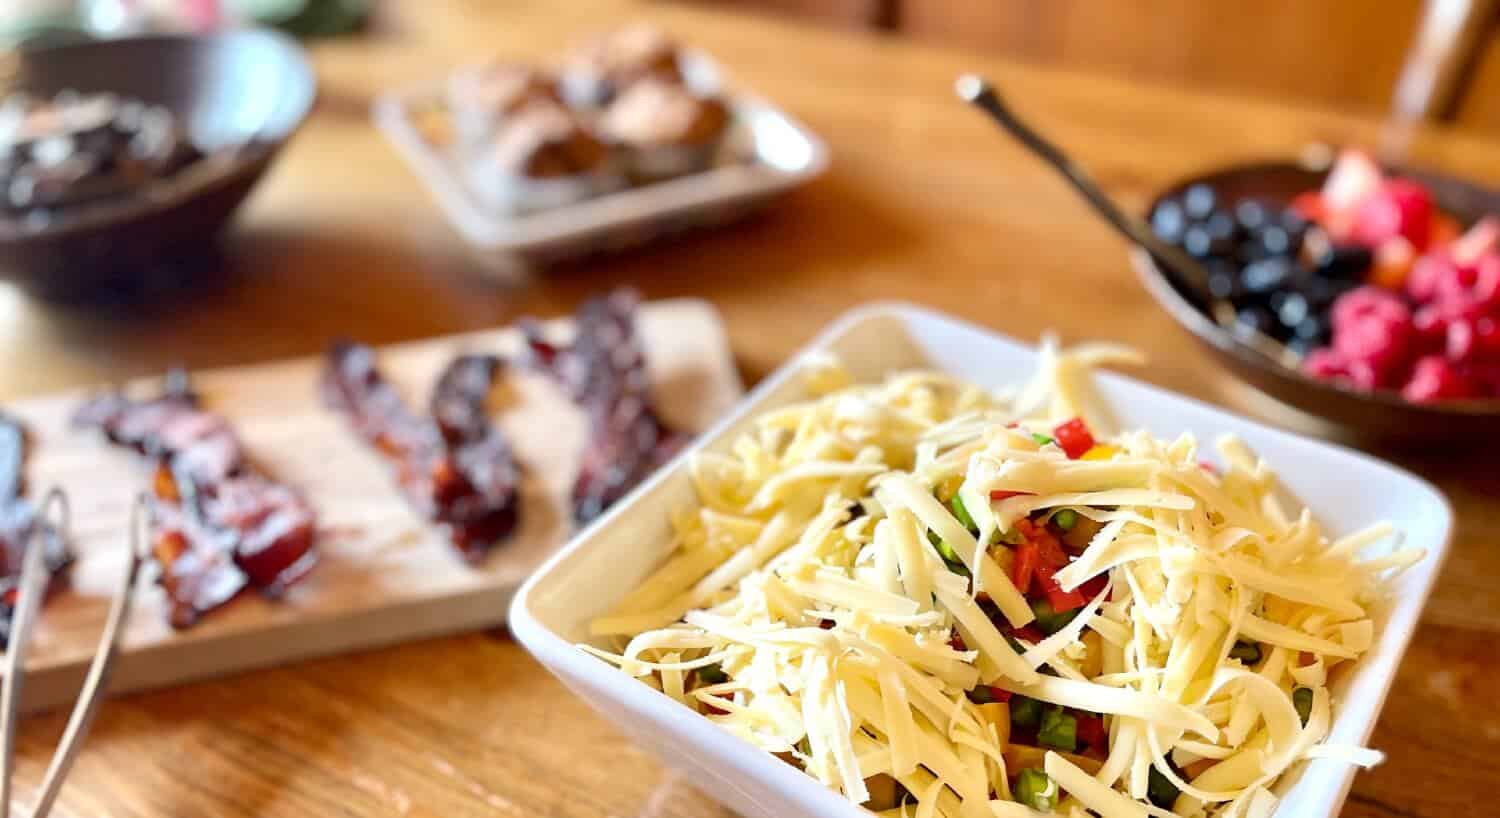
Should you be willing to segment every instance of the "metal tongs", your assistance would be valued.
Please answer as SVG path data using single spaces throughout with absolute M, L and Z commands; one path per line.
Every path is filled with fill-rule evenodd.
M 0 818 L 9 818 L 18 704 L 22 689 L 24 660 L 50 577 L 44 562 L 45 537 L 61 537 L 67 542 L 71 515 L 65 494 L 54 488 L 46 495 L 24 551 L 8 648 L 5 654 L 0 692 Z M 129 562 L 118 590 L 112 601 L 104 631 L 60 743 L 49 764 L 31 814 L 32 818 L 46 818 L 90 727 L 106 688 L 110 667 L 116 655 L 129 613 L 136 580 L 144 557 L 145 526 L 149 525 L 149 501 L 143 496 L 134 504 L 131 523 Z

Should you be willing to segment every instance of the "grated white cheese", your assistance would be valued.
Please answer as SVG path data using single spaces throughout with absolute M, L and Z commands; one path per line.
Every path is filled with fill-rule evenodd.
M 1062 351 L 1049 339 L 1038 376 L 1020 388 L 988 391 L 935 372 L 900 372 L 877 384 L 858 384 L 831 359 L 808 360 L 811 400 L 768 412 L 728 453 L 699 454 L 689 471 L 700 505 L 671 515 L 672 554 L 611 612 L 588 623 L 595 644 L 580 646 L 768 752 L 785 754 L 810 775 L 859 804 L 871 798 L 875 776 L 890 775 L 906 789 L 902 803 L 868 803 L 878 814 L 916 818 L 979 818 L 1041 815 L 1015 800 L 1012 778 L 1028 765 L 1043 770 L 1064 795 L 1053 815 L 1269 817 L 1278 803 L 1268 789 L 1293 764 L 1316 757 L 1369 767 L 1383 758 L 1368 748 L 1324 744 L 1332 719 L 1328 683 L 1376 643 L 1375 624 L 1365 607 L 1422 554 L 1400 548 L 1399 532 L 1382 523 L 1334 540 L 1289 496 L 1273 471 L 1238 438 L 1218 441 L 1221 471 L 1205 469 L 1191 434 L 1162 441 L 1141 430 L 1117 434 L 1086 373 L 1098 363 L 1134 359 L 1133 353 L 1104 345 Z M 1014 745 L 1007 704 L 986 704 L 996 690 L 1033 698 L 1055 716 L 1104 717 L 1107 751 L 1087 756 Z M 1072 551 L 1047 595 L 1033 572 L 1029 598 L 1017 587 L 1021 544 L 1026 537 L 1063 537 Z M 1074 416 L 1083 419 L 1099 445 L 1075 461 L 1043 436 Z M 1065 624 L 1034 603 L 1087 586 L 1094 591 Z M 1155 770 L 1181 792 L 1170 812 L 1146 801 Z M 1292 698 L 1295 687 L 1309 688 L 1312 705 L 1305 725 Z M 1061 530 L 1065 512 L 1081 531 Z M 1042 623 L 1050 635 L 1027 635 Z

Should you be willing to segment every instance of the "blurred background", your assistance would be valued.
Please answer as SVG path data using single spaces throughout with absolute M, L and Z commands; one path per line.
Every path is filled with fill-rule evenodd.
M 1118 76 L 1202 90 L 1310 103 L 1369 114 L 1390 110 L 1500 133 L 1500 5 L 1494 0 L 1144 0 L 1009 0 L 1000 3 L 965 0 L 676 0 L 687 4 L 778 16 L 812 25 L 885 32 L 894 37 L 983 51 L 1039 65 Z M 12 42 L 24 37 L 60 37 L 82 29 L 97 34 L 127 34 L 149 29 L 204 29 L 235 21 L 270 23 L 300 34 L 334 34 L 382 19 L 381 8 L 393 0 L 8 0 L 0 6 L 0 37 Z M 485 13 L 485 0 L 468 4 L 476 15 Z
M 1000 3 L 965 0 L 693 0 L 698 4 L 776 14 L 817 24 L 884 31 L 918 41 L 976 49 L 1039 65 L 1120 76 L 1202 90 L 1306 102 L 1374 114 L 1392 107 L 1399 81 L 1408 85 L 1401 104 L 1414 112 L 1500 133 L 1500 21 L 1494 0 L 1127 0 L 1009 0 Z

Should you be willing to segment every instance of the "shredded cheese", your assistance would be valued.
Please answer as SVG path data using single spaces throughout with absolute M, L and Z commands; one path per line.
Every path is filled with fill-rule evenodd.
M 919 818 L 1035 817 L 1038 804 L 1066 816 L 1269 816 L 1278 804 L 1269 787 L 1294 764 L 1316 757 L 1371 767 L 1383 757 L 1372 749 L 1323 743 L 1331 725 L 1330 681 L 1376 643 L 1375 623 L 1367 609 L 1400 571 L 1422 558 L 1386 523 L 1332 539 L 1242 440 L 1218 440 L 1219 468 L 1203 467 L 1192 435 L 1162 441 L 1141 430 L 1117 433 L 1087 374 L 1097 364 L 1137 359 L 1134 353 L 1105 345 L 1064 350 L 1047 340 L 1038 376 L 1019 388 L 988 391 L 936 372 L 897 372 L 881 383 L 858 384 L 831 358 L 808 360 L 808 400 L 769 412 L 725 453 L 700 454 L 689 467 L 699 505 L 671 514 L 673 548 L 656 572 L 588 628 L 595 641 L 582 647 L 768 752 L 782 754 L 825 785 L 880 814 Z M 1063 752 L 1014 744 L 1010 714 L 1025 696 L 1055 720 L 1103 719 L 1104 745 L 1084 747 L 1081 730 Z M 1054 428 L 1080 417 L 1097 444 L 1077 460 L 1065 454 Z M 1014 779 L 1028 765 L 1049 779 L 1046 799 L 1024 805 Z M 1160 776 L 1179 792 L 1170 812 L 1148 801 Z M 1015 732 L 1041 741 L 1036 725 Z

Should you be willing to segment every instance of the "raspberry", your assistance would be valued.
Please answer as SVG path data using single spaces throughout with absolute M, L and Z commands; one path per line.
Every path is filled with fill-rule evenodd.
M 1373 390 L 1378 385 L 1375 369 L 1364 361 L 1348 359 L 1336 349 L 1326 347 L 1313 350 L 1303 361 L 1304 372 L 1314 378 L 1346 384 L 1365 391 Z
M 1415 402 L 1426 402 L 1474 397 L 1478 394 L 1478 384 L 1463 374 L 1452 362 L 1440 356 L 1427 356 L 1417 361 L 1410 378 L 1402 389 L 1404 399 Z
M 1330 347 L 1323 347 L 1312 350 L 1303 361 L 1303 369 L 1305 373 L 1315 378 L 1326 380 L 1330 380 L 1344 377 L 1347 373 L 1347 360 L 1339 353 Z
M 1446 331 L 1446 349 L 1448 357 L 1452 360 L 1467 363 L 1477 363 L 1500 364 L 1500 329 L 1495 320 L 1487 317 L 1472 318 L 1461 318 L 1449 322 Z
M 1374 318 L 1387 323 L 1409 323 L 1411 319 L 1410 311 L 1398 296 L 1378 287 L 1364 286 L 1344 294 L 1337 299 L 1332 307 L 1331 322 L 1335 333 L 1341 332 L 1344 328 L 1364 321 L 1368 318 Z
M 1417 251 L 1424 250 L 1429 243 L 1433 205 L 1430 193 L 1418 183 L 1404 179 L 1390 179 L 1360 203 L 1356 211 L 1351 236 L 1355 241 L 1371 246 L 1377 246 L 1396 236 L 1405 237 Z
M 1436 304 L 1420 307 L 1413 315 L 1413 339 L 1415 348 L 1422 354 L 1439 354 L 1446 348 L 1447 338 L 1447 328 L 1452 317 Z
M 1457 267 L 1447 253 L 1433 252 L 1424 255 L 1415 262 L 1406 280 L 1406 291 L 1409 297 L 1418 304 L 1427 304 L 1437 297 L 1440 281 L 1455 274 Z

